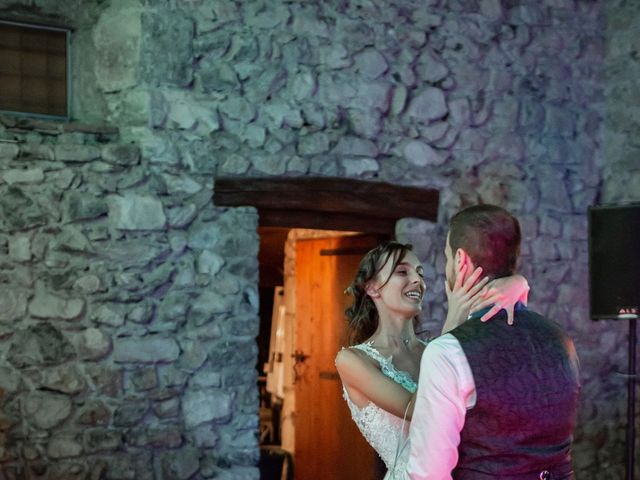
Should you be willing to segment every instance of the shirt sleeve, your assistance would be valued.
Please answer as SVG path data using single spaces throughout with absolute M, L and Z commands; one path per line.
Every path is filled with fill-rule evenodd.
M 475 405 L 476 395 L 473 377 L 466 356 L 455 336 L 446 334 L 431 342 L 426 348 L 422 357 L 415 407 L 410 428 L 410 451 L 407 466 L 407 476 L 412 480 L 448 480 L 452 478 L 451 473 L 458 461 L 458 446 L 460 442 L 460 433 L 464 425 L 467 409 Z

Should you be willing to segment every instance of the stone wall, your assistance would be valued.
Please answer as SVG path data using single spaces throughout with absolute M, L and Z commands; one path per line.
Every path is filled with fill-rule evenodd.
M 584 393 L 574 450 L 578 478 L 620 479 L 623 469 L 624 435 L 622 381 L 612 373 L 625 363 L 622 326 L 591 322 L 588 317 L 586 207 L 598 199 L 620 200 L 619 173 L 629 171 L 633 156 L 613 162 L 601 139 L 603 119 L 614 120 L 603 131 L 619 152 L 633 152 L 632 116 L 622 110 L 633 96 L 634 72 L 605 77 L 605 66 L 623 70 L 632 58 L 634 8 L 622 2 L 562 0 L 373 0 L 310 2 L 135 0 L 106 2 L 20 1 L 0 1 L 0 14 L 29 16 L 43 21 L 54 18 L 74 27 L 74 119 L 117 127 L 119 131 L 77 132 L 71 127 L 20 125 L 5 120 L 0 131 L 0 197 L 4 214 L 0 233 L 2 300 L 14 313 L 1 319 L 0 351 L 5 365 L 2 433 L 8 440 L 0 457 L 7 476 L 21 468 L 63 470 L 57 477 L 104 467 L 106 478 L 257 478 L 257 390 L 255 384 L 257 317 L 256 213 L 251 209 L 220 209 L 210 203 L 216 175 L 333 175 L 442 189 L 439 223 L 407 219 L 398 223 L 397 236 L 415 243 L 429 284 L 422 327 L 437 331 L 444 316 L 443 247 L 447 219 L 460 207 L 480 201 L 504 205 L 521 218 L 524 231 L 522 269 L 532 285 L 531 306 L 561 322 L 575 338 L 583 363 Z M 34 415 L 43 405 L 60 412 L 54 423 Z M 609 12 L 612 49 L 605 50 L 606 7 Z M 618 89 L 611 84 L 619 78 L 629 79 Z
M 598 160 L 598 166 L 602 173 L 602 184 L 598 197 L 598 202 L 608 204 L 640 202 L 640 146 L 637 140 L 640 130 L 640 104 L 637 77 L 640 73 L 639 43 L 640 27 L 640 5 L 636 2 L 613 1 L 606 3 L 607 22 L 605 50 L 605 113 L 602 131 L 603 142 Z M 602 337 L 600 353 L 593 358 L 594 371 L 600 372 L 594 377 L 592 389 L 588 394 L 596 399 L 591 403 L 594 415 L 586 434 L 593 438 L 596 446 L 601 446 L 612 453 L 610 463 L 622 464 L 627 460 L 624 453 L 627 422 L 627 381 L 621 373 L 627 372 L 628 322 L 607 321 L 598 328 Z M 640 477 L 640 468 L 636 454 L 635 477 Z M 598 450 L 595 454 L 599 460 L 605 455 Z M 623 476 L 623 469 L 618 466 L 619 478 Z M 636 412 L 636 433 L 640 427 Z M 636 453 L 639 446 L 636 438 Z M 636 251 L 628 255 L 637 255 Z M 612 447 L 617 444 L 617 451 Z
M 209 478 L 255 478 L 257 413 L 256 393 L 257 275 L 257 216 L 252 208 L 221 211 L 211 205 L 211 178 L 205 175 L 186 177 L 153 170 L 136 145 L 120 142 L 114 129 L 72 131 L 74 127 L 4 118 L 0 124 L 0 207 L 2 211 L 0 222 L 0 337 L 2 410 L 0 460 L 4 478 L 192 478 L 194 474 Z
M 603 153 L 600 164 L 603 170 L 603 187 L 600 200 L 605 203 L 628 202 L 640 202 L 640 146 L 637 139 L 640 135 L 640 95 L 637 77 L 640 72 L 640 44 L 638 40 L 640 31 L 640 5 L 635 2 L 614 1 L 607 3 L 607 30 L 605 63 L 606 71 L 606 114 L 603 131 Z

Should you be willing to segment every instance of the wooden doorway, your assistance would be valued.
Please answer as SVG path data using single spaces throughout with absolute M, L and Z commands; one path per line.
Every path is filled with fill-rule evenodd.
M 355 274 L 360 260 L 365 252 L 377 245 L 379 238 L 369 235 L 299 240 L 296 246 L 296 335 L 295 393 L 296 405 L 295 430 L 295 480 L 350 480 L 356 478 L 363 480 L 373 480 L 377 478 L 375 452 L 366 442 L 352 420 L 348 407 L 342 396 L 342 388 L 334 362 L 335 356 L 340 347 L 347 344 L 344 311 L 350 300 L 343 292 Z
M 294 453 L 293 463 L 296 480 L 357 478 L 367 480 L 373 477 L 375 455 L 361 436 L 352 420 L 344 399 L 334 363 L 335 354 L 342 343 L 343 312 L 347 298 L 342 294 L 364 252 L 383 238 L 393 238 L 396 221 L 409 216 L 436 222 L 439 198 L 437 190 L 331 177 L 305 177 L 231 178 L 216 178 L 214 189 L 213 205 L 231 207 L 252 206 L 258 210 L 260 228 L 297 228 L 370 233 L 374 244 L 366 243 L 361 236 L 358 240 L 345 240 L 346 237 L 300 241 L 302 256 L 321 260 L 296 262 L 296 290 L 302 289 L 295 297 L 295 344 L 299 359 L 296 371 L 299 378 L 294 387 L 293 417 L 294 423 L 293 444 L 287 448 Z M 364 242 L 350 245 L 349 241 Z

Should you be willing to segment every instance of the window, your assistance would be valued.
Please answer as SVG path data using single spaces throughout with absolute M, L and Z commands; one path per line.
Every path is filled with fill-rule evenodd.
M 69 118 L 68 100 L 69 94 L 69 64 L 68 60 L 69 30 L 52 27 L 46 27 L 0 20 L 0 110 L 5 112 L 27 114 L 40 116 Z

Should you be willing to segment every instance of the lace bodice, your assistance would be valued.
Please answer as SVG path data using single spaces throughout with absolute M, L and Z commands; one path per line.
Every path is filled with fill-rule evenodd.
M 411 393 L 415 393 L 417 386 L 416 382 L 411 377 L 409 373 L 401 370 L 396 369 L 392 362 L 392 357 L 383 357 L 373 345 L 373 341 L 368 342 L 356 345 L 350 348 L 355 348 L 365 352 L 369 356 L 378 362 L 380 365 L 382 373 L 390 378 L 403 387 Z
M 388 470 L 386 478 L 401 478 L 400 472 L 404 470 L 404 461 L 398 461 L 401 453 L 405 449 L 408 437 L 408 421 L 398 417 L 370 402 L 361 409 L 349 398 L 347 390 L 343 386 L 343 395 L 349 407 L 354 421 L 369 444 L 374 448 L 386 465 Z M 361 350 L 379 363 L 382 373 L 412 393 L 418 388 L 416 383 L 407 372 L 396 369 L 392 362 L 392 357 L 384 358 L 372 345 L 373 341 L 350 347 Z

